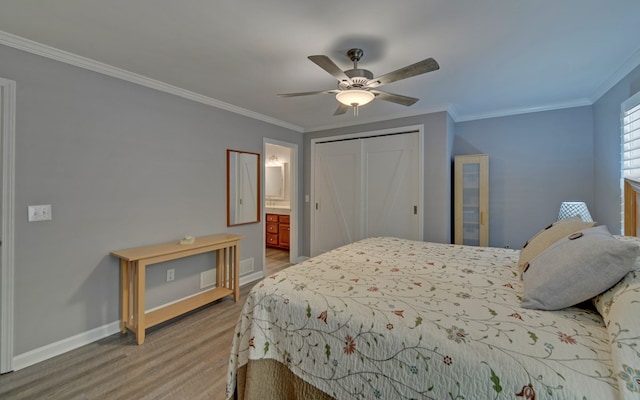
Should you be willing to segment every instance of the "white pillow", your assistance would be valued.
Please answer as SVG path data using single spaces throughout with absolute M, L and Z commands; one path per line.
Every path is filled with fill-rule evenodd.
M 574 305 L 598 295 L 618 282 L 631 270 L 640 250 L 640 246 L 631 242 L 618 240 L 611 235 L 606 226 L 598 226 L 573 233 L 557 241 L 546 250 L 529 262 L 530 267 L 523 273 L 524 289 L 522 307 L 546 310 L 556 310 Z
M 637 380 L 639 364 L 637 351 L 640 347 L 640 302 L 640 264 L 637 259 L 633 270 L 626 275 L 623 279 L 611 288 L 593 299 L 593 303 L 602 316 L 610 337 L 611 356 L 614 373 L 618 380 L 619 399 L 638 399 L 638 392 L 639 388 Z

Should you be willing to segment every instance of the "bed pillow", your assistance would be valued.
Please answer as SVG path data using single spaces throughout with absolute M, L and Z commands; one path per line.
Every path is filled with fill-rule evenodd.
M 632 292 L 638 295 L 633 295 L 638 297 L 632 300 L 635 302 L 640 303 L 640 256 L 635 261 L 631 272 L 627 273 L 623 279 L 613 286 L 592 299 L 593 304 L 597 310 L 606 321 L 610 307 L 617 299 L 623 296 L 628 295 Z M 619 240 L 632 243 L 640 247 L 640 237 L 629 236 L 613 235 Z M 638 335 L 638 339 L 640 340 L 640 335 Z
M 594 227 L 597 222 L 584 222 L 579 215 L 574 217 L 557 221 L 537 233 L 525 243 L 520 253 L 518 264 L 521 275 L 531 260 L 537 256 L 558 240 L 570 234 L 586 228 Z
M 624 277 L 632 269 L 640 250 L 637 244 L 617 239 L 610 234 L 606 226 L 600 226 L 579 230 L 559 240 L 539 255 L 530 261 L 530 267 L 523 273 L 524 289 L 522 307 L 527 308 L 547 310 L 555 310 L 578 304 L 595 296 L 610 288 Z
M 640 374 L 640 360 L 637 352 L 640 347 L 640 304 L 640 264 L 637 260 L 634 266 L 634 270 L 630 272 L 617 284 L 592 300 L 602 316 L 610 338 L 611 355 L 614 373 L 617 378 L 620 395 L 619 399 L 637 399 L 640 388 L 637 378 Z

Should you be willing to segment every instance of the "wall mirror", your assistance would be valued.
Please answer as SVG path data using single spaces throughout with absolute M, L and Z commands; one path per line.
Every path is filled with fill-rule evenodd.
M 260 176 L 260 154 L 256 153 L 232 150 L 227 149 L 227 226 L 255 223 L 260 221 L 260 192 L 259 188 Z
M 284 165 L 269 166 L 269 165 L 265 167 L 265 197 L 269 199 L 282 200 L 284 199 Z

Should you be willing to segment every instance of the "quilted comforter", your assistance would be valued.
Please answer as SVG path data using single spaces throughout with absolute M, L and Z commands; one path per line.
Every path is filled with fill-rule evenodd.
M 299 380 L 329 397 L 340 399 L 599 399 L 625 398 L 619 394 L 620 369 L 612 364 L 610 335 L 599 313 L 593 309 L 576 307 L 550 312 L 520 308 L 522 285 L 517 270 L 518 251 L 412 241 L 394 238 L 370 238 L 348 245 L 310 259 L 267 278 L 254 287 L 247 299 L 236 327 L 227 380 L 227 397 L 232 397 L 237 389 L 244 398 L 265 398 L 265 389 L 272 383 L 282 386 L 282 380 Z M 251 364 L 274 363 L 277 369 L 255 369 L 256 374 L 269 375 L 251 377 Z M 257 383 L 249 391 L 244 385 L 251 380 Z M 286 371 L 286 378 L 278 378 L 276 371 Z

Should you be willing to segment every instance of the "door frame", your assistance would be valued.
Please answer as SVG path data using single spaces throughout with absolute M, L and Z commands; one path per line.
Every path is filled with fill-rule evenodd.
M 16 98 L 16 82 L 0 78 L 1 113 L 0 118 L 0 143 L 2 154 L 1 174 L 2 179 L 1 235 L 0 240 L 2 240 L 0 267 L 0 373 L 5 373 L 13 370 L 13 346 L 14 328 L 13 324 L 14 298 L 14 236 L 15 166 L 14 154 L 15 150 L 15 120 Z
M 298 148 L 298 144 L 278 140 L 264 137 L 263 140 L 263 167 L 267 159 L 266 152 L 266 144 L 284 147 L 290 149 L 290 163 L 289 167 L 290 175 L 290 241 L 289 250 L 290 258 L 289 262 L 294 265 L 302 260 L 299 257 L 299 243 L 298 236 L 299 226 L 298 199 L 299 195 L 298 176 L 298 167 L 299 163 Z M 263 256 L 263 268 L 266 264 L 266 207 L 264 207 L 265 201 L 265 178 L 266 174 L 261 174 L 262 195 L 261 202 L 262 208 Z
M 310 250 L 310 254 L 314 256 L 316 250 L 315 235 L 315 219 L 314 204 L 316 203 L 315 186 L 315 177 L 316 173 L 315 168 L 316 159 L 315 144 L 328 141 L 355 139 L 379 136 L 399 134 L 413 132 L 417 131 L 419 135 L 419 200 L 418 204 L 419 212 L 421 217 L 419 223 L 419 240 L 423 240 L 424 234 L 424 125 L 420 124 L 373 131 L 358 132 L 356 133 L 323 137 L 311 139 L 310 160 Z

